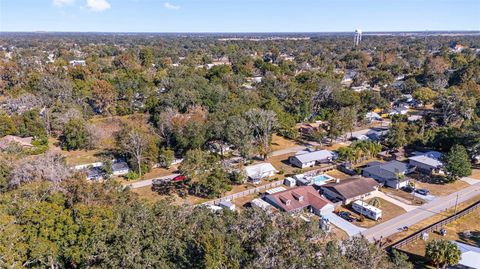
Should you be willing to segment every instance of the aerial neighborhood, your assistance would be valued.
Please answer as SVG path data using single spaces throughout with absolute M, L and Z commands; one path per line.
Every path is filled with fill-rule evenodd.
M 470 260 L 479 257 L 480 143 L 480 36 L 468 33 L 410 32 L 385 34 L 357 30 L 351 33 L 323 34 L 151 34 L 1 33 L 0 40 L 0 232 L 0 253 L 0 268 L 80 268 L 413 268 L 412 257 L 420 257 L 426 266 L 456 265 L 479 269 Z M 453 248 L 458 259 L 453 262 L 435 259 L 435 248 Z M 171 11 L 183 10 L 170 6 Z

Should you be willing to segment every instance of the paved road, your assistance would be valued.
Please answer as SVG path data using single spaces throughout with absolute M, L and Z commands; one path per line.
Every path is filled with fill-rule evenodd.
M 171 179 L 178 175 L 180 175 L 176 173 L 173 174 L 157 178 L 144 180 L 140 181 L 134 182 L 130 184 L 125 185 L 125 187 L 129 187 L 133 189 L 138 188 L 144 187 L 152 185 L 152 181 L 155 179 Z
M 400 228 L 406 226 L 408 227 L 448 209 L 454 207 L 458 194 L 458 203 L 477 197 L 480 200 L 480 183 L 478 183 L 446 196 L 438 197 L 432 201 L 425 204 L 413 210 L 382 223 L 366 230 L 361 233 L 371 242 L 381 237 L 385 238 L 400 231 Z
M 365 231 L 365 228 L 358 227 L 347 221 L 343 219 L 331 211 L 330 213 L 325 214 L 324 217 L 326 218 L 334 225 L 347 233 L 350 237 Z

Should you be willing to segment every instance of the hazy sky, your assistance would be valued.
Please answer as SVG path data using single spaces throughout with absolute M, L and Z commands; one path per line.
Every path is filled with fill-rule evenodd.
M 317 32 L 350 31 L 359 28 L 365 31 L 455 30 L 480 30 L 480 0 L 170 0 L 166 1 L 162 0 L 0 0 L 0 31 L 88 31 L 111 32 Z

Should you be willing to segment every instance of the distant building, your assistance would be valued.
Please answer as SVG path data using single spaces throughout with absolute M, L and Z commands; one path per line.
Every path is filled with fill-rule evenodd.
M 86 170 L 86 179 L 94 181 L 103 180 L 105 176 L 105 174 L 102 168 L 100 167 L 91 167 Z
M 273 206 L 285 212 L 292 213 L 296 213 L 306 209 L 313 213 L 317 215 L 323 215 L 331 212 L 334 210 L 334 206 L 326 199 L 320 196 L 313 186 L 302 186 L 265 196 L 265 200 Z
M 337 158 L 335 157 L 337 156 L 334 152 L 327 150 L 318 150 L 320 151 L 315 151 L 311 152 L 305 151 L 299 152 L 294 156 L 289 157 L 289 162 L 293 165 L 300 168 L 312 167 L 319 163 L 327 163 L 332 161 Z
M 245 167 L 245 171 L 249 181 L 250 181 L 255 184 L 260 182 L 261 180 L 272 176 L 278 172 L 270 163 L 259 163 L 261 164 L 257 164 Z
M 26 137 L 24 138 L 16 136 L 11 135 L 7 135 L 7 136 L 0 138 L 0 150 L 5 150 L 10 147 L 15 145 L 19 146 L 23 148 L 29 148 L 33 147 L 32 143 L 33 139 L 33 137 Z
M 443 166 L 443 164 L 441 161 L 442 154 L 440 152 L 434 151 L 430 151 L 425 153 L 417 152 L 415 156 L 408 158 L 409 160 L 409 164 L 415 167 L 416 167 L 416 171 L 427 174 L 431 174 L 433 172 L 440 172 Z
M 219 204 L 220 207 L 231 210 L 232 211 L 236 210 L 234 209 L 236 208 L 234 204 L 229 201 L 221 201 Z
M 86 66 L 86 61 L 84 60 L 71 60 L 73 61 L 69 61 L 69 64 L 72 66 Z
M 404 176 L 410 173 L 415 169 L 411 165 L 394 160 L 386 163 L 373 162 L 369 163 L 363 170 L 362 175 L 366 177 L 371 177 L 386 186 L 397 189 L 403 187 L 407 186 L 408 182 L 408 178 Z
M 124 175 L 128 174 L 130 171 L 128 164 L 125 162 L 116 162 L 112 164 L 112 174 L 117 176 Z

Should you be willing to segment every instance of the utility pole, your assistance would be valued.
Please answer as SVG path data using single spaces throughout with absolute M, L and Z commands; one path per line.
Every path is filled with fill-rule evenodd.
M 454 210 L 454 214 L 455 216 L 457 212 L 458 198 L 458 193 L 456 196 L 455 208 Z

